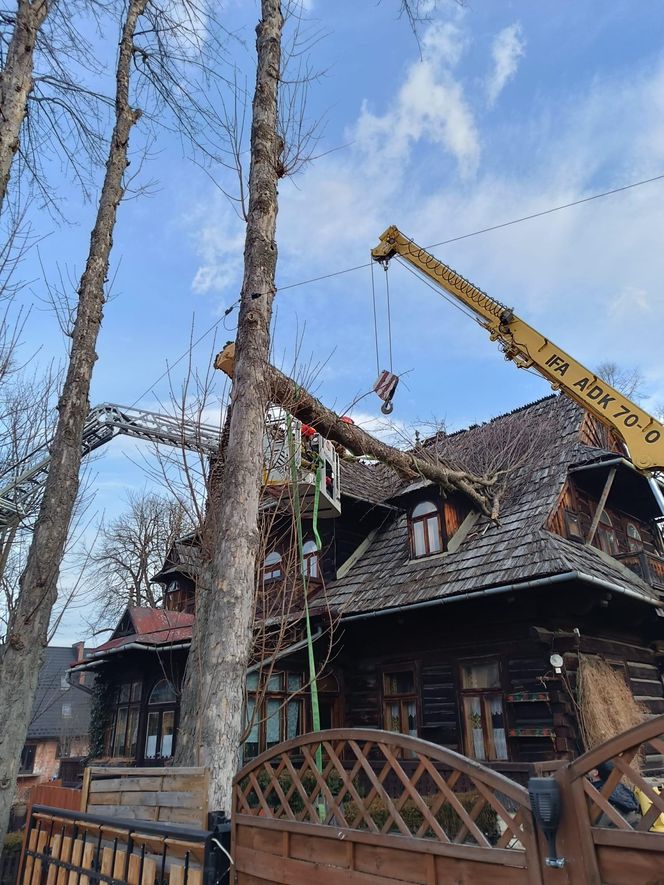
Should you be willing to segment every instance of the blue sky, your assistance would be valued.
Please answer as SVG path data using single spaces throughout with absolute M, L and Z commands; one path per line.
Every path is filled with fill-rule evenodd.
M 305 11 L 313 29 L 326 34 L 314 47 L 312 62 L 324 74 L 310 86 L 309 116 L 326 123 L 317 150 L 321 156 L 280 187 L 278 292 L 274 328 L 274 360 L 291 368 L 299 339 L 299 364 L 324 363 L 314 387 L 326 404 L 342 409 L 371 388 L 376 377 L 370 270 L 366 268 L 303 286 L 296 283 L 364 264 L 381 231 L 393 222 L 424 246 L 664 173 L 664 20 L 659 3 L 477 2 L 463 6 L 440 2 L 420 33 L 422 55 L 405 21 L 397 19 L 397 0 L 374 3 L 310 0 Z M 664 402 L 664 368 L 661 358 L 664 258 L 662 246 L 664 181 L 434 249 L 437 255 L 592 367 L 606 359 L 643 370 L 649 406 Z M 242 272 L 242 227 L 228 202 L 197 167 L 184 160 L 176 138 L 164 136 L 142 176 L 160 182 L 156 194 L 121 205 L 114 249 L 114 297 L 106 308 L 91 399 L 152 407 L 169 398 L 169 379 L 150 386 L 188 348 L 191 325 L 200 334 L 237 298 Z M 396 396 L 393 419 L 401 436 L 418 423 L 439 419 L 452 429 L 489 418 L 549 393 L 546 382 L 507 363 L 481 329 L 396 264 L 390 269 L 394 370 L 406 374 Z M 43 265 L 50 276 L 59 264 L 76 277 L 83 264 L 94 207 L 82 205 L 76 191 L 64 184 L 60 190 L 72 225 L 56 225 L 40 217 Z M 141 447 L 116 441 L 93 465 L 96 509 L 111 516 L 121 508 L 126 490 L 154 482 L 141 468 Z M 250 79 L 257 3 L 228 2 L 227 21 L 245 42 L 231 49 Z M 44 354 L 63 355 L 64 344 L 53 317 L 41 307 L 31 317 L 27 343 L 40 343 Z M 377 397 L 366 396 L 351 413 L 369 429 L 385 432 Z M 381 364 L 386 365 L 387 344 L 384 275 L 378 267 L 375 276 L 379 304 Z M 193 364 L 204 372 L 216 348 L 210 335 L 193 352 Z M 73 611 L 58 635 L 63 642 L 75 638 L 80 626 Z M 186 372 L 186 359 L 170 375 L 177 388 Z M 233 335 L 219 326 L 217 346 Z

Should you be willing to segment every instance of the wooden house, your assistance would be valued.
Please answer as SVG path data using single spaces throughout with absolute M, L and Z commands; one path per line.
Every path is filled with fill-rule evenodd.
M 383 465 L 343 464 L 341 476 L 341 516 L 320 521 L 323 549 L 318 553 L 308 522 L 304 524 L 306 563 L 317 655 L 329 657 L 319 681 L 322 726 L 383 728 L 417 735 L 486 762 L 517 778 L 524 778 L 536 762 L 572 757 L 582 749 L 575 711 L 575 684 L 579 655 L 599 656 L 621 673 L 634 696 L 652 713 L 664 713 L 662 684 L 664 564 L 659 504 L 651 486 L 607 432 L 563 396 L 552 396 L 483 425 L 421 442 L 419 455 L 464 464 L 504 485 L 497 521 L 478 514 L 461 492 L 445 496 L 432 483 L 405 481 Z M 158 577 L 166 589 L 166 610 L 157 613 L 129 610 L 110 641 L 93 652 L 77 669 L 95 669 L 108 701 L 103 754 L 132 763 L 165 762 L 177 741 L 178 692 L 193 621 L 197 556 L 194 539 L 175 546 Z M 268 683 L 256 694 L 261 674 L 254 668 L 247 676 L 248 710 L 253 716 L 245 747 L 245 758 L 311 727 L 305 655 L 301 635 L 293 631 L 291 645 L 272 656 Z M 278 592 L 292 548 L 292 531 L 269 535 L 259 587 L 266 598 Z M 326 635 L 334 624 L 334 647 L 331 656 Z M 153 630 L 152 617 L 164 619 L 161 627 Z

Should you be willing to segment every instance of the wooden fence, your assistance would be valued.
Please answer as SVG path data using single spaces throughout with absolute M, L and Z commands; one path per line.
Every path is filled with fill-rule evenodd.
M 80 789 L 70 788 L 54 784 L 45 783 L 37 785 L 31 789 L 29 797 L 29 806 L 40 805 L 52 806 L 56 808 L 76 810 L 81 810 L 82 791 Z
M 534 830 L 527 790 L 468 758 L 416 738 L 376 730 L 338 729 L 302 736 L 273 748 L 243 768 L 234 782 L 232 842 L 237 884 L 322 885 L 394 885 L 490 882 L 516 885 L 542 882 L 538 839 Z
M 563 811 L 559 850 L 566 855 L 573 885 L 661 885 L 664 881 L 664 793 L 660 794 L 658 785 L 662 785 L 662 770 L 648 772 L 649 761 L 657 754 L 664 757 L 664 714 L 640 725 L 590 751 L 556 773 L 563 800 Z M 611 803 L 610 797 L 620 783 L 641 796 L 641 808 L 644 813 L 630 816 Z M 603 785 L 590 775 L 604 762 L 613 763 L 613 771 Z
M 94 814 L 149 821 L 169 822 L 207 828 L 207 774 L 205 768 L 118 768 L 90 767 L 85 769 L 80 810 Z

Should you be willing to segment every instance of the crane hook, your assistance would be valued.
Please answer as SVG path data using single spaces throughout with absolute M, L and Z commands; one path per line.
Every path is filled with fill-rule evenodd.
M 381 407 L 381 412 L 386 415 L 392 414 L 394 407 L 392 401 L 385 401 Z

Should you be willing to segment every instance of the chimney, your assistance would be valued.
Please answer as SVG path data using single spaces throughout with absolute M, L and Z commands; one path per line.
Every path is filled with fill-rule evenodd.
M 77 664 L 83 660 L 85 656 L 84 641 L 79 641 L 71 645 L 74 656 L 74 663 Z M 80 685 L 85 685 L 85 673 L 71 674 L 73 675 L 69 678 L 76 679 Z

